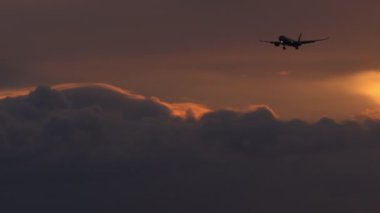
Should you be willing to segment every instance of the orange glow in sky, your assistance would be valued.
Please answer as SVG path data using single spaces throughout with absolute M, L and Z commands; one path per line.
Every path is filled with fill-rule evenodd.
M 380 104 L 380 73 L 372 71 L 372 72 L 365 73 L 357 75 L 354 79 L 356 79 L 356 80 L 359 85 L 359 92 L 370 97 L 379 104 Z
M 343 90 L 351 93 L 361 95 L 369 98 L 378 104 L 380 104 L 380 72 L 376 71 L 365 71 L 358 74 L 353 75 L 346 77 L 336 78 L 327 81 L 328 83 L 327 85 L 333 89 Z

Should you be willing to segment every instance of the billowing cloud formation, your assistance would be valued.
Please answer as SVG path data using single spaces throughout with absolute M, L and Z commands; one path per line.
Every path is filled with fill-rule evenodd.
M 262 106 L 243 112 L 228 110 L 211 111 L 194 104 L 191 108 L 165 103 L 155 98 L 147 98 L 105 85 L 66 85 L 52 89 L 48 87 L 38 87 L 28 95 L 2 99 L 0 103 L 0 195 L 3 209 L 21 212 L 31 209 L 41 212 L 259 212 L 377 212 L 380 208 L 379 201 L 379 162 L 380 121 L 367 119 L 337 123 L 327 117 L 315 123 L 307 123 L 300 120 L 283 121 L 278 119 L 268 107 Z M 196 118 L 194 108 L 201 109 L 203 114 Z M 175 113 L 180 108 L 185 114 Z M 188 115 L 183 118 L 176 115 Z

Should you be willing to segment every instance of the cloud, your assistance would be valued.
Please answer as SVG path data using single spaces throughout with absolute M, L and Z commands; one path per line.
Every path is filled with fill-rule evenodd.
M 0 100 L 0 182 L 3 209 L 18 211 L 33 209 L 45 212 L 56 210 L 60 212 L 153 212 L 275 212 L 287 210 L 294 212 L 374 212 L 378 210 L 379 166 L 380 121 L 373 119 L 350 120 L 338 123 L 328 118 L 321 118 L 318 122 L 310 123 L 299 120 L 282 121 L 268 106 L 256 106 L 245 111 L 229 110 L 212 110 L 194 103 L 168 103 L 155 98 L 148 98 L 105 84 L 67 84 L 50 87 L 42 86 L 36 88 L 29 94 Z

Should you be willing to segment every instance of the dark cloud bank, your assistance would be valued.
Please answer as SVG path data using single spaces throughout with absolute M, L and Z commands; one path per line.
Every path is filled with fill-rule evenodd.
M 337 123 L 326 117 L 315 123 L 307 123 L 300 120 L 284 121 L 277 119 L 268 108 L 262 107 L 250 112 L 220 111 L 209 112 L 199 119 L 192 118 L 190 112 L 187 120 L 172 116 L 169 108 L 157 100 L 137 97 L 94 86 L 89 86 L 58 91 L 45 87 L 39 87 L 27 96 L 0 100 L 0 198 L 4 212 L 92 212 L 330 212 L 379 212 L 380 170 L 379 144 L 380 138 L 380 121 L 367 119 Z

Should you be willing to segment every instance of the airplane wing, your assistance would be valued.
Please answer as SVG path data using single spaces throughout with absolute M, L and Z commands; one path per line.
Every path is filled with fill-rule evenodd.
M 329 39 L 329 37 L 326 38 L 314 40 L 309 40 L 299 41 L 300 44 L 307 44 L 317 42 L 319 41 L 323 41 Z
M 277 46 L 282 43 L 278 41 L 272 41 L 260 40 L 260 42 L 262 42 L 274 44 Z

